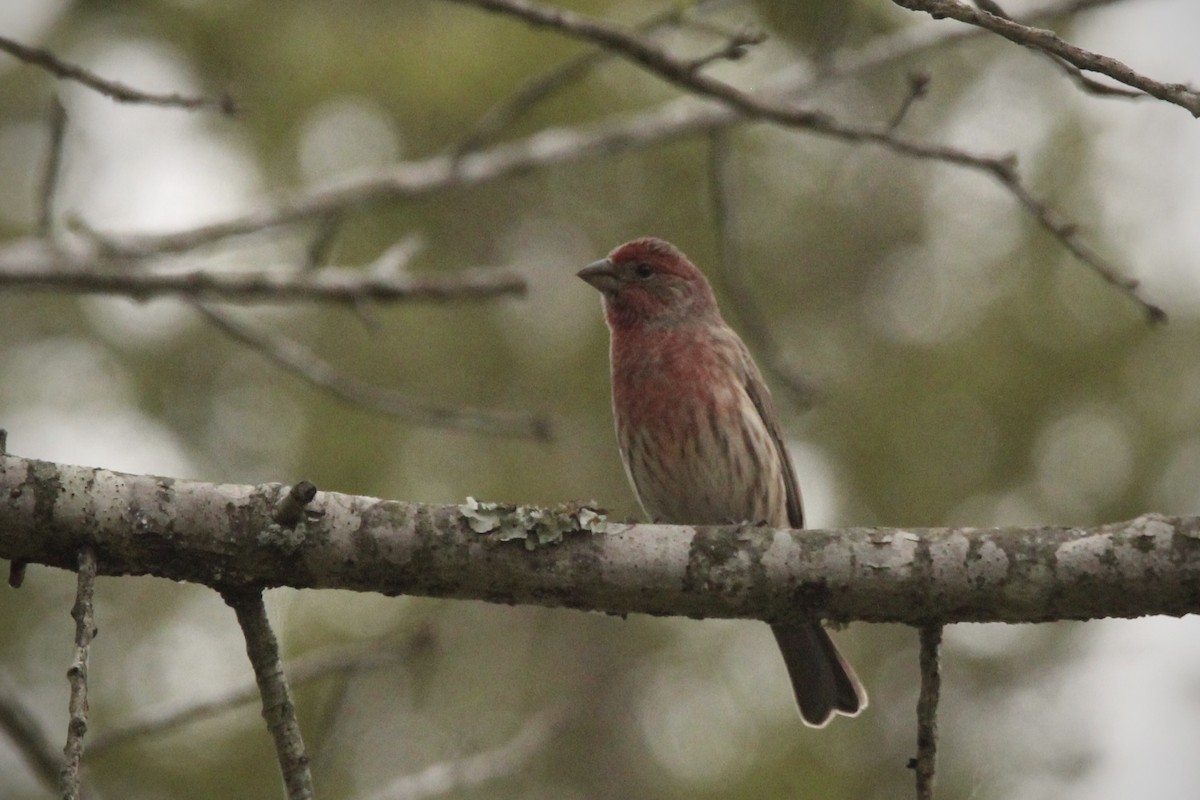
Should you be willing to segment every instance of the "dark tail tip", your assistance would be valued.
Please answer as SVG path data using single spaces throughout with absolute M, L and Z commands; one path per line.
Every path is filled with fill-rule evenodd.
M 808 726 L 823 728 L 836 715 L 855 716 L 868 706 L 868 699 L 865 689 L 852 668 L 840 654 L 826 630 L 817 621 L 771 625 L 786 664 L 802 719 Z

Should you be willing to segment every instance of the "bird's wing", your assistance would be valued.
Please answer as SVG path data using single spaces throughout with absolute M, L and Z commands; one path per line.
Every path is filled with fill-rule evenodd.
M 782 465 L 786 492 L 788 521 L 791 527 L 797 529 L 805 527 L 801 496 L 793 464 L 785 444 L 779 421 L 779 417 L 769 390 L 747 347 L 741 340 L 737 339 L 740 372 L 744 388 L 772 439 Z

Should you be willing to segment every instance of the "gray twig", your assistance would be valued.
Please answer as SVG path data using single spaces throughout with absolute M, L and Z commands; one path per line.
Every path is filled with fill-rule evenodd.
M 205 303 L 193 303 L 194 307 L 222 332 L 251 347 L 272 362 L 291 373 L 345 401 L 416 424 L 508 436 L 525 437 L 546 441 L 552 436 L 550 422 L 542 416 L 524 412 L 508 412 L 466 407 L 451 408 L 419 402 L 401 393 L 369 385 L 340 371 L 300 343 L 270 331 L 249 325 L 223 309 Z
M 134 740 L 155 734 L 162 734 L 219 714 L 254 700 L 260 696 L 256 684 L 251 683 L 231 690 L 219 696 L 198 702 L 158 715 L 151 715 L 101 733 L 94 738 L 88 753 L 94 757 Z M 371 647 L 347 652 L 344 648 L 319 652 L 290 663 L 287 668 L 293 687 L 335 675 L 382 668 L 397 664 L 410 656 L 415 646 L 410 644 L 405 646 Z
M 46 160 L 42 172 L 38 194 L 38 213 L 36 227 L 36 235 L 43 238 L 48 237 L 52 231 L 55 200 L 59 182 L 67 122 L 67 114 L 58 96 L 54 95 L 51 100 L 49 112 L 49 131 Z
M 554 94 L 578 82 L 596 66 L 614 57 L 613 53 L 603 47 L 595 47 L 527 80 L 514 94 L 491 107 L 452 151 L 458 157 L 478 149 Z M 670 7 L 636 24 L 633 29 L 648 35 L 671 26 L 682 26 L 688 23 L 688 14 L 726 0 L 698 0 L 693 4 Z M 716 31 L 718 35 L 728 40 L 726 47 L 730 48 L 738 37 L 745 36 L 747 32 L 739 31 L 731 33 Z M 693 23 L 694 26 L 712 32 L 712 27 Z
M 314 796 L 309 764 L 295 712 L 295 705 L 280 659 L 278 643 L 269 621 L 260 591 L 253 589 L 230 589 L 222 592 L 223 599 L 235 612 L 245 638 L 249 659 L 253 668 L 263 707 L 262 713 L 272 737 L 288 800 L 311 800 Z
M 495 269 L 468 270 L 452 275 L 389 275 L 348 268 L 326 268 L 312 272 L 282 269 L 235 272 L 192 270 L 176 272 L 154 271 L 87 271 L 76 268 L 59 269 L 52 255 L 49 259 L 5 258 L 0 253 L 0 286 L 14 290 L 43 290 L 92 294 L 118 294 L 140 299 L 168 295 L 242 302 L 277 302 L 301 300 L 354 304 L 366 299 L 388 302 L 413 300 L 444 301 L 487 299 L 503 295 L 522 294 L 526 289 L 525 280 L 518 275 Z
M 938 735 L 937 715 L 941 687 L 940 664 L 940 647 L 942 639 L 943 627 L 940 623 L 930 623 L 919 628 L 921 685 L 917 708 L 917 754 L 913 764 L 916 781 L 916 800 L 933 800 L 935 787 Z
M 64 750 L 64 760 L 59 779 L 59 793 L 63 800 L 75 800 L 80 797 L 80 769 L 84 748 L 84 739 L 88 726 L 88 660 L 90 645 L 97 631 L 94 618 L 93 597 L 97 566 L 96 552 L 89 546 L 85 546 L 78 551 L 78 574 L 76 599 L 71 612 L 76 624 L 74 657 L 67 674 L 70 688 L 68 733 Z
M 750 94 L 693 68 L 689 62 L 673 57 L 657 44 L 616 25 L 567 10 L 526 0 L 453 0 L 460 3 L 511 16 L 538 27 L 545 27 L 567 36 L 598 44 L 644 67 L 648 71 L 690 93 L 718 100 L 749 118 L 764 120 L 850 143 L 871 143 L 907 157 L 938 161 L 992 175 L 1029 210 L 1046 209 L 1044 202 L 1035 200 L 1018 176 L 1013 158 L 980 155 L 956 148 L 903 138 L 888 129 L 842 123 L 826 113 L 814 111 L 758 94 Z M 1077 238 L 1073 225 L 1069 236 L 1063 233 L 1068 227 L 1047 224 L 1049 216 L 1045 212 L 1038 218 L 1073 254 L 1138 304 L 1151 322 L 1165 321 L 1165 311 L 1140 297 L 1136 280 L 1124 279 Z M 1076 51 L 1051 33 L 1010 22 L 951 0 L 912 0 L 909 6 L 943 5 L 1002 24 L 998 27 L 983 26 L 1000 33 L 1006 25 L 1028 32 L 1047 34 L 1070 51 Z M 1096 60 L 1118 64 L 1115 60 L 1089 54 Z M 1172 96 L 1181 97 L 1185 86 L 1176 91 Z M 1068 62 L 1077 63 L 1069 57 L 1063 56 Z M 903 6 L 905 0 L 893 0 Z M 1196 108 L 1200 114 L 1200 96 Z
M 118 102 L 132 103 L 189 109 L 214 108 L 227 115 L 236 113 L 236 104 L 231 96 L 223 94 L 218 97 L 188 96 L 176 93 L 152 93 L 133 88 L 119 82 L 103 78 L 81 66 L 65 61 L 46 49 L 23 44 L 0 35 L 0 51 L 6 52 L 22 61 L 41 68 L 62 79 L 76 81 Z
M 530 720 L 509 740 L 498 747 L 466 757 L 449 760 L 429 766 L 419 772 L 396 779 L 383 789 L 370 796 L 370 800 L 421 800 L 475 787 L 487 782 L 517 773 L 542 751 L 556 729 L 561 726 L 565 715 L 563 708 L 539 713 Z
M 1120 61 L 1068 43 L 1052 31 L 1021 24 L 1002 14 L 997 14 L 954 0 L 892 0 L 895 4 L 908 9 L 927 13 L 936 19 L 947 17 L 988 30 L 1018 44 L 1048 53 L 1081 70 L 1098 73 L 1166 102 L 1182 107 L 1195 117 L 1200 117 L 1200 93 L 1188 85 L 1180 83 L 1164 83 L 1141 75 Z

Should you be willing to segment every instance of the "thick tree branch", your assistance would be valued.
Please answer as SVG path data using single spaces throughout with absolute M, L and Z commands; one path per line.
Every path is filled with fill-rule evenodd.
M 1200 517 L 1144 516 L 1132 521 L 1089 528 L 775 530 L 753 527 L 701 527 L 617 524 L 597 525 L 602 534 L 572 533 L 583 513 L 523 513 L 505 517 L 499 533 L 480 534 L 480 518 L 464 516 L 464 507 L 422 505 L 320 491 L 309 508 L 314 515 L 294 529 L 282 529 L 270 516 L 285 487 L 222 485 L 135 475 L 0 456 L 0 557 L 74 569 L 79 546 L 95 544 L 103 574 L 145 574 L 218 586 L 283 586 L 344 589 L 629 613 L 780 620 L 807 613 L 834 619 L 923 624 L 963 621 L 1028 622 L 1200 612 Z M 562 544 L 537 547 L 566 530 Z M 526 548 L 507 540 L 525 535 Z

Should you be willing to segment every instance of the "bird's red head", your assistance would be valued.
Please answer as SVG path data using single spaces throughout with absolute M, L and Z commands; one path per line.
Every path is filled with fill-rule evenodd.
M 644 325 L 663 326 L 695 321 L 706 321 L 719 316 L 711 287 L 702 273 L 685 255 L 671 244 L 657 238 L 647 237 L 634 240 L 617 247 L 607 257 L 577 272 L 580 277 L 602 293 L 608 320 L 611 326 L 618 329 Z

